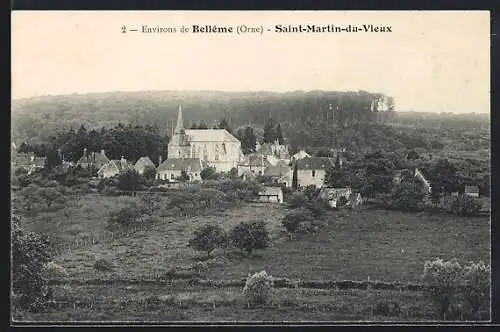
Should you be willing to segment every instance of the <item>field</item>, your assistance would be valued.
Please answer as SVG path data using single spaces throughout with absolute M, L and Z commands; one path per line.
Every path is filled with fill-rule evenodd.
M 230 280 L 244 278 L 250 273 L 266 270 L 271 276 L 307 280 L 368 280 L 418 282 L 425 261 L 435 258 L 490 261 L 490 222 L 488 216 L 466 218 L 443 214 L 418 213 L 414 214 L 376 209 L 329 211 L 327 227 L 316 235 L 304 235 L 291 240 L 279 222 L 287 211 L 281 206 L 262 203 L 250 203 L 206 216 L 174 218 L 166 217 L 149 229 L 85 248 L 64 252 L 54 260 L 67 271 L 69 279 L 146 279 L 157 270 L 193 271 L 193 263 L 206 254 L 195 252 L 186 245 L 195 228 L 204 223 L 216 223 L 228 230 L 241 221 L 265 220 L 273 242 L 269 248 L 255 252 L 251 257 L 243 257 L 232 252 L 215 251 L 212 255 L 217 263 L 196 272 L 201 279 Z M 65 317 L 61 317 L 61 308 L 25 318 L 37 320 L 63 319 L 112 320 L 135 319 L 168 320 L 325 320 L 402 319 L 410 317 L 415 320 L 433 317 L 422 308 L 433 307 L 423 295 L 417 292 L 402 292 L 358 290 L 356 294 L 327 294 L 333 290 L 297 290 L 279 289 L 272 310 L 245 307 L 240 288 L 199 288 L 188 286 L 117 286 L 93 285 L 59 285 L 56 292 L 62 301 L 72 299 L 92 301 L 92 308 L 69 307 L 63 310 Z M 70 240 L 80 233 L 95 234 L 103 231 L 110 211 L 129 203 L 136 198 L 87 195 L 74 204 L 68 204 L 65 218 L 63 210 L 39 214 L 27 224 L 28 229 L 53 233 L 62 240 Z M 409 306 L 394 318 L 373 314 L 373 309 L 381 299 L 400 303 L 402 307 Z M 149 309 L 141 300 L 153 296 L 171 296 L 167 303 L 161 302 Z M 104 258 L 113 263 L 113 271 L 98 271 L 93 267 L 97 258 Z

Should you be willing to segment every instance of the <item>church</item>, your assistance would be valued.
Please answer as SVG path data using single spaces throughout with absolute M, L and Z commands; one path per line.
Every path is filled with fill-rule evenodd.
M 184 129 L 182 114 L 182 108 L 179 107 L 177 122 L 173 136 L 168 145 L 168 158 L 199 158 L 205 165 L 215 167 L 217 171 L 227 172 L 236 167 L 239 161 L 243 159 L 243 154 L 241 150 L 241 142 L 225 129 Z

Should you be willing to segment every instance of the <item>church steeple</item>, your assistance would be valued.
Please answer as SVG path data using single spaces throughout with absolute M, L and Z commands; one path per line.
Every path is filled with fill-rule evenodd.
M 182 116 L 182 109 L 180 105 L 179 107 L 178 115 L 177 119 L 177 123 L 175 129 L 174 134 L 179 134 L 184 133 L 183 119 Z

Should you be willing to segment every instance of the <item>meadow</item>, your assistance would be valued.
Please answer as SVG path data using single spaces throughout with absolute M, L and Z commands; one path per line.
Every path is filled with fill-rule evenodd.
M 328 224 L 318 233 L 290 238 L 280 223 L 287 210 L 281 205 L 260 203 L 244 203 L 239 206 L 205 215 L 186 217 L 161 217 L 149 228 L 83 248 L 61 252 L 53 261 L 68 273 L 63 279 L 84 281 L 91 279 L 111 280 L 150 279 L 153 273 L 173 271 L 177 274 L 207 280 L 232 280 L 244 278 L 249 274 L 264 270 L 274 277 L 298 280 L 372 280 L 419 283 L 425 260 L 457 258 L 462 261 L 490 261 L 490 216 L 460 217 L 443 213 L 407 213 L 366 207 L 352 210 L 328 211 Z M 432 301 L 419 291 L 359 290 L 345 292 L 328 289 L 277 289 L 272 303 L 260 308 L 248 308 L 239 287 L 192 286 L 181 282 L 173 286 L 140 284 L 131 285 L 67 284 L 54 286 L 57 301 L 62 301 L 64 307 L 50 309 L 44 313 L 25 313 L 17 318 L 40 321 L 55 320 L 187 320 L 205 321 L 258 320 L 286 321 L 317 320 L 419 320 L 432 319 L 435 314 Z M 27 220 L 26 228 L 49 234 L 61 241 L 70 241 L 84 234 L 106 233 L 106 222 L 111 212 L 135 201 L 139 197 L 115 197 L 90 194 L 83 196 L 76 202 L 69 202 L 65 210 L 38 213 L 36 217 Z M 272 240 L 269 248 L 257 251 L 247 258 L 230 249 L 225 252 L 217 248 L 212 254 L 211 264 L 203 269 L 196 268 L 196 262 L 205 258 L 206 254 L 195 251 L 186 245 L 194 230 L 204 223 L 218 224 L 228 231 L 239 222 L 253 220 L 264 220 Z M 379 302 L 397 302 L 400 308 L 394 313 L 376 313 Z M 104 271 L 95 269 L 94 264 L 100 257 L 112 263 L 112 270 Z

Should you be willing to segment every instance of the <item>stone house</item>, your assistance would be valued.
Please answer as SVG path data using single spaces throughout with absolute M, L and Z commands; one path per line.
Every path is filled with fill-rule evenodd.
M 466 185 L 464 188 L 464 193 L 466 196 L 473 197 L 478 197 L 480 196 L 479 191 L 479 187 L 474 185 Z
M 152 168 L 152 169 L 156 170 L 156 167 L 149 157 L 145 156 L 138 159 L 134 166 L 134 167 L 138 174 L 143 175 L 145 170 L 148 168 Z
M 46 163 L 46 157 L 37 157 L 32 153 L 16 153 L 12 161 L 16 169 L 23 169 L 29 174 L 31 174 L 37 170 L 44 168 Z
M 263 143 L 262 145 L 258 145 L 256 148 L 256 152 L 260 154 L 268 156 L 272 156 L 278 159 L 283 159 L 287 160 L 291 157 L 290 156 L 287 145 L 280 145 L 278 141 L 277 139 L 275 142 L 271 143 Z
M 200 158 L 167 158 L 164 162 L 160 164 L 157 170 L 156 179 L 172 182 L 178 181 L 177 179 L 181 177 L 183 170 L 189 178 L 188 182 L 197 181 L 201 181 L 201 171 L 205 168 L 203 163 Z
M 99 178 L 109 178 L 128 171 L 130 170 L 134 170 L 134 167 L 122 156 L 120 160 L 111 160 L 100 168 L 97 173 Z
M 362 204 L 362 198 L 360 193 L 355 193 L 349 188 L 334 188 L 326 187 L 321 189 L 319 196 L 322 199 L 326 200 L 331 207 L 335 208 L 343 206 L 356 207 Z
M 263 202 L 276 203 L 283 203 L 283 193 L 281 188 L 279 187 L 266 187 L 260 192 L 259 193 L 259 201 Z
M 325 176 L 328 169 L 334 167 L 335 160 L 333 158 L 323 157 L 306 157 L 296 161 L 297 171 L 297 183 L 298 187 L 305 187 L 313 184 L 316 188 L 323 187 L 324 183 Z
M 240 177 L 247 172 L 254 173 L 257 175 L 263 175 L 266 168 L 272 164 L 267 160 L 266 156 L 259 154 L 250 154 L 245 157 L 245 160 L 237 165 L 237 173 Z
M 291 166 L 283 160 L 279 160 L 275 165 L 271 165 L 265 168 L 263 175 L 272 179 L 277 183 L 284 184 L 288 187 L 291 187 L 292 183 L 293 170 Z

